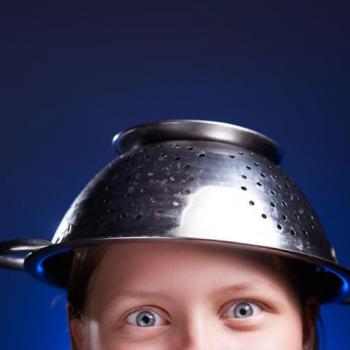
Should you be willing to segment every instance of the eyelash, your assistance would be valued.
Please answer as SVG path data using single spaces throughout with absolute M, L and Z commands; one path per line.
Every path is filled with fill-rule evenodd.
M 252 310 L 256 310 L 257 307 L 259 311 L 259 313 L 263 311 L 265 309 L 264 308 L 261 304 L 251 300 L 243 299 L 241 300 L 236 301 L 233 303 L 231 302 L 229 307 L 225 309 L 225 313 L 233 307 L 234 308 L 238 305 L 243 304 L 254 305 Z M 155 318 L 157 319 L 157 316 L 164 318 L 163 316 L 162 316 L 157 312 L 153 310 L 151 306 L 146 306 L 134 310 L 128 313 L 124 319 L 125 320 L 131 316 L 131 315 L 136 314 L 135 319 L 139 313 L 143 311 L 150 312 L 156 315 Z M 251 318 L 257 317 L 255 316 L 254 316 L 246 318 L 244 317 L 241 318 L 229 317 L 227 319 L 237 322 L 247 322 L 251 321 Z M 159 326 L 160 325 L 144 326 L 146 327 L 139 326 L 126 322 L 128 324 L 136 327 L 143 328 L 151 328 Z

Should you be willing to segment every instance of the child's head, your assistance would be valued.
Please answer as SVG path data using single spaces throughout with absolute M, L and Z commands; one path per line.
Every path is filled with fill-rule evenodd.
M 276 350 L 318 350 L 316 329 L 319 305 L 329 301 L 350 302 L 350 271 L 340 265 L 318 217 L 305 195 L 279 166 L 282 153 L 276 143 L 262 134 L 232 124 L 195 120 L 172 120 L 141 125 L 125 130 L 114 137 L 113 144 L 120 156 L 103 168 L 78 195 L 66 213 L 48 246 L 41 249 L 35 248 L 42 241 L 34 240 L 35 252 L 27 256 L 24 262 L 13 258 L 12 253 L 27 247 L 27 242 L 12 242 L 6 245 L 4 260 L 7 266 L 24 267 L 38 278 L 68 289 L 69 317 L 72 344 L 76 350 L 156 349 L 173 350 L 198 349 L 243 350 L 247 349 Z
M 316 323 L 318 318 L 318 302 L 305 282 L 306 271 L 286 258 L 240 250 L 227 246 L 188 241 L 171 240 L 170 242 L 140 242 L 120 243 L 91 248 L 84 248 L 76 253 L 71 273 L 68 294 L 70 327 L 72 343 L 75 350 L 181 349 L 242 350 L 246 349 L 279 350 L 286 347 L 290 350 L 317 349 Z

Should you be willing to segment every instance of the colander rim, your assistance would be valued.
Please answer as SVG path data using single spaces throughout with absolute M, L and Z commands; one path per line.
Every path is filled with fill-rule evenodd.
M 322 301 L 322 303 L 333 303 L 350 304 L 350 269 L 335 261 L 331 261 L 317 256 L 308 255 L 290 250 L 252 244 L 226 241 L 214 239 L 205 239 L 189 237 L 175 237 L 149 236 L 145 236 L 89 238 L 69 240 L 63 242 L 51 244 L 36 250 L 28 254 L 24 260 L 24 269 L 36 278 L 44 282 L 66 289 L 67 285 L 61 285 L 52 279 L 52 277 L 44 267 L 45 262 L 62 254 L 80 248 L 91 246 L 95 246 L 102 243 L 128 243 L 143 242 L 141 243 L 168 241 L 186 241 L 197 242 L 228 246 L 234 248 L 253 251 L 259 253 L 265 253 L 290 258 L 310 264 L 317 268 L 324 269 L 324 272 L 329 273 L 341 281 L 341 287 L 336 290 L 332 290 L 335 296 Z

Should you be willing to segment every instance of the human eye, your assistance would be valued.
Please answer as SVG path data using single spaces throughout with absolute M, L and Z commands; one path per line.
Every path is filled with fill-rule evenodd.
M 225 318 L 230 318 L 236 320 L 249 320 L 256 317 L 257 316 L 262 312 L 262 308 L 258 303 L 244 300 L 245 301 L 239 301 L 232 304 L 224 314 Z
M 128 314 L 126 318 L 125 317 L 125 322 L 128 324 L 139 327 L 149 327 L 160 326 L 168 323 L 166 319 L 160 315 L 160 314 L 149 308 L 140 308 Z

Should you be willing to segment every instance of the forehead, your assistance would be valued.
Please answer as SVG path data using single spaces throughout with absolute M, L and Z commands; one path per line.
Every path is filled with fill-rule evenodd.
M 163 242 L 114 244 L 107 247 L 102 259 L 93 274 L 88 287 L 87 300 L 87 309 L 93 314 L 97 315 L 114 303 L 130 300 L 148 303 L 156 303 L 163 300 L 169 306 L 178 307 L 195 303 L 216 303 L 231 298 L 243 297 L 273 299 L 276 304 L 283 305 L 296 305 L 298 298 L 295 288 L 290 282 L 282 264 L 280 258 L 226 247 L 207 244 L 188 244 L 184 242 L 173 241 L 168 243 Z
M 99 285 L 108 285 L 141 281 L 146 277 L 156 283 L 166 282 L 170 276 L 180 276 L 190 285 L 192 280 L 185 277 L 205 272 L 206 279 L 210 282 L 221 279 L 238 280 L 246 280 L 253 279 L 257 281 L 269 280 L 276 284 L 281 283 L 282 277 L 286 275 L 283 263 L 279 257 L 264 254 L 241 250 L 226 245 L 210 244 L 188 241 L 173 241 L 169 242 L 159 241 L 141 242 L 111 244 L 107 247 L 101 262 L 95 272 Z

